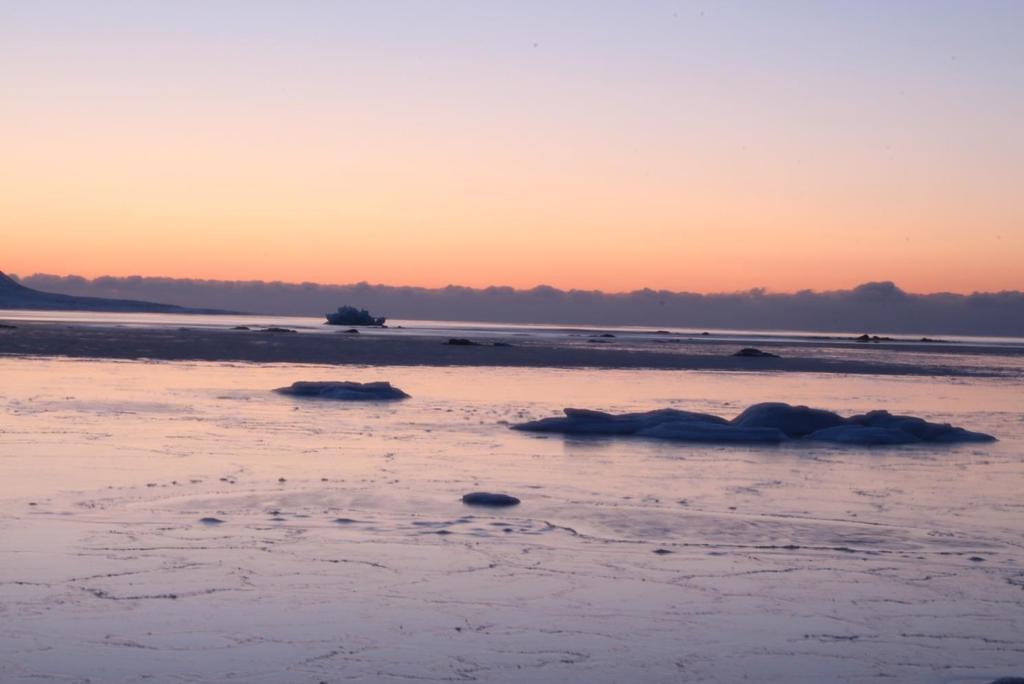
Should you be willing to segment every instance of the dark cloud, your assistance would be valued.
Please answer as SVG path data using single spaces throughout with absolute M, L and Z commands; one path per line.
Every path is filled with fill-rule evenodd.
M 702 294 L 645 289 L 626 293 L 557 289 L 545 285 L 523 291 L 507 287 L 471 288 L 456 286 L 435 289 L 367 284 L 331 285 L 254 281 L 223 281 L 138 277 L 102 277 L 90 280 L 79 277 L 38 274 L 21 279 L 22 284 L 43 290 L 83 296 L 149 300 L 185 306 L 280 314 L 321 315 L 346 303 L 395 319 L 422 319 L 674 327 L 703 329 L 800 330 L 839 332 L 1024 336 L 1024 292 L 1010 291 L 964 295 L 950 293 L 910 294 L 890 282 L 872 282 L 847 290 L 777 294 L 760 289 L 734 293 Z

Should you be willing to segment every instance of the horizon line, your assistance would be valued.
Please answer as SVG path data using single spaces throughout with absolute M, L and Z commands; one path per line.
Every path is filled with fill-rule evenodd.
M 107 274 L 91 277 L 72 273 L 64 274 L 37 272 L 24 276 L 0 270 L 0 275 L 6 275 L 20 283 L 24 280 L 39 277 L 49 278 L 78 279 L 88 282 L 94 282 L 106 279 L 115 280 L 154 280 L 199 283 L 256 284 L 271 284 L 301 287 L 310 285 L 327 288 L 367 287 L 406 290 L 433 290 L 500 291 L 521 292 L 553 291 L 564 293 L 578 293 L 599 294 L 608 296 L 637 294 L 647 292 L 681 295 L 716 296 L 743 295 L 776 295 L 821 294 L 851 292 L 872 287 L 883 288 L 894 293 L 917 296 L 944 295 L 962 296 L 1021 293 L 1023 289 L 979 290 L 964 291 L 942 290 L 927 292 L 913 292 L 903 289 L 893 280 L 867 280 L 844 288 L 816 289 L 810 287 L 793 290 L 776 290 L 761 286 L 738 290 L 703 291 L 660 289 L 641 287 L 629 290 L 610 290 L 579 288 L 565 288 L 542 283 L 528 287 L 518 287 L 507 285 L 470 286 L 451 283 L 440 286 L 394 284 L 367 281 L 337 282 L 295 281 L 255 279 L 234 279 L 132 274 L 128 275 L 115 275 Z

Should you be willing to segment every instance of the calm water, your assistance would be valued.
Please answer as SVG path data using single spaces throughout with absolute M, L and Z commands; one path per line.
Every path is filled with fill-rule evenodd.
M 666 682 L 689 681 L 978 683 L 1021 672 L 1024 661 L 1024 425 L 1017 379 L 955 379 L 768 374 L 472 368 L 375 368 L 0 359 L 0 682 L 70 681 L 303 682 L 330 681 Z M 782 399 L 851 413 L 884 407 L 999 435 L 994 445 L 888 448 L 695 446 L 615 439 L 568 439 L 511 432 L 508 423 L 555 414 L 566 405 L 629 411 L 671 406 L 731 415 L 756 401 Z M 390 380 L 414 398 L 385 406 L 296 401 L 269 391 L 300 379 Z M 516 494 L 524 503 L 506 513 L 466 508 L 458 497 L 479 488 Z

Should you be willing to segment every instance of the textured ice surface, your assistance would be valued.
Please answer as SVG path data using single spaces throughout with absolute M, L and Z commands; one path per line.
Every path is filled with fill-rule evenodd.
M 354 401 L 382 401 L 404 399 L 410 396 L 405 392 L 387 382 L 373 382 L 363 383 L 346 381 L 340 382 L 298 381 L 289 386 L 276 389 L 278 393 L 292 396 Z
M 767 402 L 752 405 L 730 421 L 715 415 L 670 409 L 618 415 L 584 409 L 564 408 L 565 417 L 552 417 L 512 425 L 513 429 L 534 432 L 551 432 L 576 435 L 626 435 L 682 441 L 736 443 L 749 442 L 777 443 L 787 439 L 805 438 L 810 440 L 867 446 L 892 445 L 926 442 L 948 443 L 995 441 L 993 436 L 945 424 L 933 423 L 911 416 L 895 416 L 885 411 L 874 411 L 846 419 L 831 411 L 775 402 Z
M 412 682 L 797 684 L 984 684 L 1022 672 L 1024 622 L 1024 436 L 1019 383 L 994 380 L 709 373 L 347 367 L 341 377 L 364 382 L 384 376 L 416 397 L 403 403 L 307 401 L 300 407 L 266 391 L 301 378 L 338 378 L 340 368 L 280 365 L 0 359 L 0 683 L 83 682 L 293 683 Z M 668 404 L 724 417 L 778 396 L 850 416 L 882 406 L 1000 435 L 1001 442 L 877 450 L 799 439 L 772 446 L 697 443 L 687 448 L 659 439 L 568 439 L 511 431 L 506 425 L 613 396 L 616 416 Z M 523 503 L 507 509 L 470 508 L 459 497 L 478 490 L 514 493 Z

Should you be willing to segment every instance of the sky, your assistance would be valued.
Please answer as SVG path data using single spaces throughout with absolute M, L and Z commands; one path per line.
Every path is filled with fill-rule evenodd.
M 37 273 L 416 285 L 536 286 L 624 291 L 645 287 L 700 292 L 847 288 L 866 281 L 892 280 L 909 292 L 1024 290 L 1024 2 L 748 2 L 389 2 L 209 0 L 71 2 L 0 0 L 0 269 L 22 275 Z

